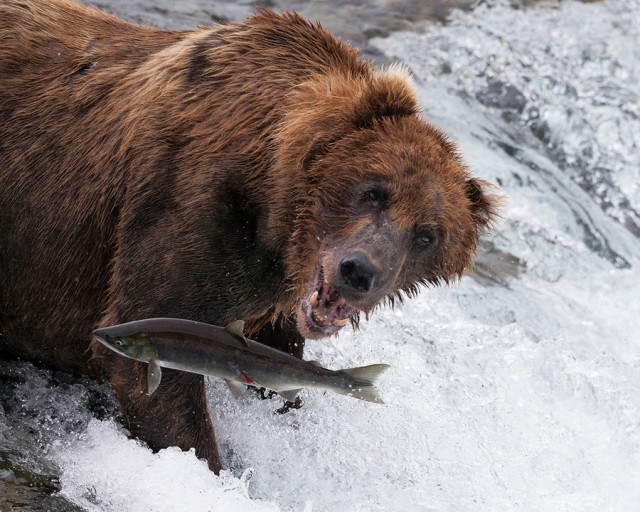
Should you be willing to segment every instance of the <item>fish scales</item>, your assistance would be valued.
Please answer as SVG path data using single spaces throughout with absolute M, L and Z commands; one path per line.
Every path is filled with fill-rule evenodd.
M 213 375 L 228 379 L 236 379 L 238 375 L 244 374 L 251 381 L 243 379 L 248 384 L 258 383 L 270 389 L 281 390 L 300 388 L 311 379 L 315 383 L 320 383 L 325 378 L 340 378 L 339 372 L 323 368 L 298 359 L 276 350 L 261 351 L 259 345 L 263 345 L 249 340 L 249 345 L 245 346 L 242 342 L 234 343 L 234 338 L 215 345 L 209 340 L 187 334 L 168 332 L 151 332 L 149 337 L 157 350 L 157 361 L 163 367 L 207 375 Z M 297 378 L 296 372 L 291 372 L 291 362 L 298 364 L 303 363 L 303 368 L 297 369 L 305 372 L 306 379 Z M 274 376 L 288 371 L 286 385 L 274 380 Z M 251 358 L 245 357 L 247 353 L 252 354 Z M 221 336 L 227 333 L 222 329 Z

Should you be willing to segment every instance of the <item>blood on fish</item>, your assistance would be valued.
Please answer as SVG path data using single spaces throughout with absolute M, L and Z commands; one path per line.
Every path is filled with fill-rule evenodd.
M 245 383 L 252 385 L 257 385 L 244 371 L 240 370 L 239 369 L 239 374 Z

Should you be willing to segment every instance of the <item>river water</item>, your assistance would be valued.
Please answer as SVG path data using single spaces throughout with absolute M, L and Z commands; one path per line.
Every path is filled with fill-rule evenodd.
M 293 1 L 261 2 L 266 7 L 296 9 L 353 42 L 378 62 L 404 61 L 416 79 L 425 115 L 452 135 L 475 173 L 499 185 L 508 200 L 495 234 L 484 242 L 475 274 L 451 288 L 425 290 L 416 300 L 374 316 L 358 333 L 346 332 L 330 342 L 310 342 L 305 355 L 332 369 L 381 362 L 393 365 L 379 384 L 386 406 L 370 404 L 319 391 L 304 391 L 305 407 L 285 415 L 274 415 L 275 403 L 244 398 L 236 402 L 218 379 L 209 380 L 208 392 L 218 405 L 212 412 L 227 470 L 217 478 L 192 454 L 169 448 L 156 454 L 127 437 L 117 420 L 117 408 L 106 387 L 20 364 L 0 364 L 0 510 L 111 511 L 420 511 L 636 511 L 640 509 L 640 49 L 640 3 L 636 0 L 539 2 L 479 1 L 404 2 L 399 0 L 309 2 Z M 185 28 L 248 15 L 255 2 L 108 0 L 97 5 L 128 19 L 169 28 Z

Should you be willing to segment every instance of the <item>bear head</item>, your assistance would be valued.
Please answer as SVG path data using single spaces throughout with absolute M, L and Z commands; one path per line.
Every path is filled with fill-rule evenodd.
M 297 329 L 305 338 L 321 338 L 335 333 L 349 321 L 357 323 L 360 311 L 368 314 L 376 305 L 414 295 L 421 285 L 439 285 L 460 277 L 470 265 L 480 236 L 496 216 L 498 199 L 488 193 L 489 184 L 473 177 L 458 155 L 455 145 L 440 131 L 420 116 L 416 93 L 408 73 L 398 66 L 375 72 L 373 78 L 341 73 L 319 75 L 299 85 L 291 95 L 276 137 L 275 179 L 271 193 L 272 206 L 267 223 L 267 237 L 283 250 L 289 292 L 281 307 L 295 314 Z M 283 230 L 282 225 L 291 225 L 290 230 Z

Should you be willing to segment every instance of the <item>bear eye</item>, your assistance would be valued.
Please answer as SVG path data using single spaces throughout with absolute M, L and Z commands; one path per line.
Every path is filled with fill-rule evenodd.
M 421 229 L 416 234 L 416 242 L 418 246 L 423 247 L 427 247 L 431 245 L 434 241 L 434 237 L 433 233 L 429 230 Z
M 370 204 L 376 207 L 382 206 L 384 202 L 388 199 L 388 192 L 383 189 L 378 187 L 374 187 L 366 190 L 362 195 L 361 198 L 362 201 Z

